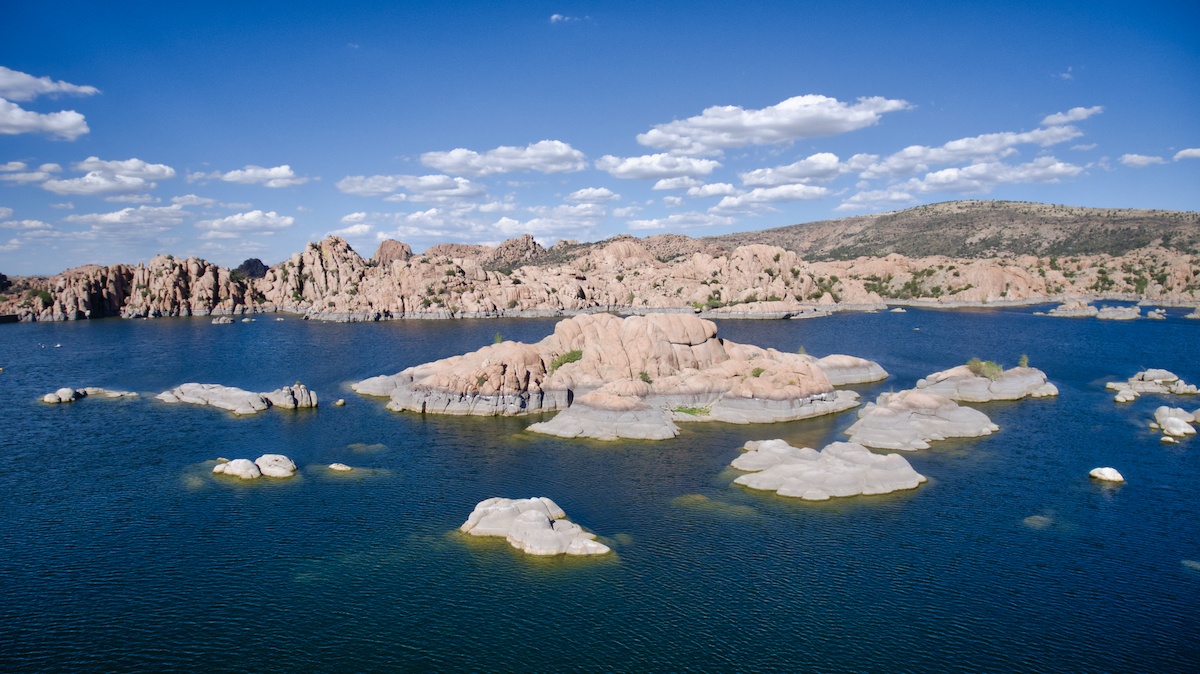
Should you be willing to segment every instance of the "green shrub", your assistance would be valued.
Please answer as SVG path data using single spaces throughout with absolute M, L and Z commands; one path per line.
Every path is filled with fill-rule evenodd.
M 493 339 L 493 344 L 498 344 L 504 341 L 504 337 L 500 332 L 496 332 Z
M 639 379 L 647 384 L 651 384 L 652 380 L 648 373 L 642 370 L 639 374 Z
M 579 361 L 582 358 L 583 352 L 577 349 L 578 350 L 573 350 L 560 355 L 551 361 L 550 372 L 552 373 L 558 369 L 562 365 Z
M 1027 354 L 1022 354 L 1019 359 L 1018 366 L 1026 369 L 1029 365 L 1029 360 Z
M 687 414 L 695 416 L 706 416 L 710 414 L 710 409 L 706 407 L 685 407 L 682 406 L 673 408 L 673 412 Z
M 797 348 L 797 354 L 803 355 L 807 354 L 806 348 L 802 345 Z
M 967 367 L 973 374 L 986 377 L 993 380 L 998 379 L 1003 375 L 1003 367 L 994 361 L 981 361 L 978 357 L 973 357 L 967 363 Z
M 761 367 L 756 367 L 751 371 L 751 376 L 757 378 L 761 376 L 765 371 L 765 369 Z

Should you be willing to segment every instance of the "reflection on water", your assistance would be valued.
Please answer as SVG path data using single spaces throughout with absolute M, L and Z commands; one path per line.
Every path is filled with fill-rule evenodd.
M 746 441 L 776 438 L 814 449 L 841 438 L 855 414 L 774 425 L 686 424 L 676 440 L 660 442 L 579 442 L 525 433 L 531 419 L 435 417 L 388 412 L 382 399 L 357 397 L 350 382 L 488 345 L 496 331 L 527 342 L 549 335 L 554 321 L 420 321 L 354 325 L 267 321 L 214 327 L 201 318 L 0 326 L 0 406 L 7 412 L 0 444 L 0 670 L 603 670 L 890 670 L 1187 671 L 1200 667 L 1200 512 L 1200 439 L 1162 447 L 1146 427 L 1160 395 L 1117 407 L 1102 386 L 1154 365 L 1196 382 L 1200 322 L 1177 320 L 1118 323 L 1044 318 L 1013 310 L 843 315 L 804 321 L 725 321 L 719 327 L 727 339 L 819 355 L 841 351 L 878 360 L 893 377 L 858 389 L 868 399 L 975 356 L 1012 365 L 1024 353 L 1060 387 L 1059 399 L 981 405 L 1002 430 L 989 438 L 943 442 L 906 457 L 930 482 L 900 494 L 806 503 L 737 487 L 729 464 Z M 494 496 L 548 496 L 616 552 L 604 559 L 532 558 L 500 540 L 469 537 L 455 531 L 478 501 Z M 152 395 L 189 380 L 262 391 L 298 381 L 347 406 L 237 417 L 216 409 L 158 403 Z M 294 479 L 244 481 L 210 474 L 217 456 L 254 458 L 265 453 L 285 453 L 302 468 Z M 37 398 L 64 385 L 136 390 L 142 398 L 45 406 Z M 1117 467 L 1129 481 L 1115 489 L 1087 477 L 1094 466 Z M 328 470 L 334 461 L 355 467 L 346 474 Z M 1189 410 L 1200 400 L 1174 399 Z

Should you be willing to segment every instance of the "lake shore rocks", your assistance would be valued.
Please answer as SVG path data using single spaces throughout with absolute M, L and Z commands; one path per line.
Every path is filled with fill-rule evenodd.
M 1125 307 L 1115 306 L 1105 306 L 1100 308 L 1096 315 L 1096 319 L 1105 320 L 1124 321 L 1137 319 L 1141 317 L 1141 308 L 1137 306 L 1129 306 Z
M 1200 392 L 1196 385 L 1186 383 L 1172 372 L 1162 369 L 1152 368 L 1138 373 L 1124 382 L 1110 382 L 1106 383 L 1106 389 L 1117 392 L 1113 400 L 1119 403 L 1130 402 L 1144 393 L 1182 395 L 1194 395 Z
M 488 498 L 477 505 L 459 530 L 474 536 L 489 536 L 504 537 L 511 546 L 528 554 L 541 556 L 560 555 L 600 555 L 609 553 L 611 549 L 595 540 L 595 535 L 585 531 L 579 526 L 566 519 L 566 514 L 549 498 L 537 497 L 525 499 Z
M 239 416 L 255 414 L 273 406 L 289 409 L 304 408 L 316 408 L 318 404 L 317 394 L 298 382 L 294 385 L 283 387 L 267 393 L 250 392 L 239 388 L 213 384 L 186 383 L 158 395 L 156 399 L 170 404 L 183 403 L 212 406 L 229 411 Z
M 1085 317 L 1095 317 L 1099 313 L 1099 309 L 1091 305 L 1087 301 L 1081 300 L 1071 300 L 1064 303 L 1046 313 L 1049 316 L 1074 318 Z
M 915 388 L 960 402 L 987 402 L 1001 400 L 1018 400 L 1027 397 L 1038 398 L 1058 395 L 1058 388 L 1053 384 L 1048 382 L 1045 373 L 1038 369 L 1027 367 L 1016 367 L 1005 371 L 995 379 L 974 373 L 966 364 L 932 374 L 918 381 Z
M 1176 438 L 1188 436 L 1196 434 L 1196 429 L 1191 425 L 1198 420 L 1194 415 L 1180 408 L 1174 408 L 1166 406 L 1160 406 L 1155 410 L 1153 427 L 1161 430 L 1165 436 Z
M 732 462 L 731 467 L 750 473 L 736 478 L 733 483 L 759 490 L 773 491 L 780 495 L 814 501 L 828 500 L 833 497 L 882 494 L 915 488 L 927 479 L 912 468 L 908 461 L 898 454 L 878 455 L 858 443 L 835 442 L 818 451 L 813 449 L 792 447 L 782 440 L 748 441 L 743 448 L 747 451 Z
M 874 448 L 912 451 L 929 448 L 929 442 L 958 437 L 984 437 L 1000 429 L 983 413 L 972 408 L 959 406 L 955 401 L 941 395 L 916 389 L 880 394 L 876 401 L 868 404 L 859 411 L 858 420 L 845 431 L 851 442 Z
M 76 389 L 65 387 L 43 396 L 41 400 L 48 404 L 56 404 L 73 402 L 79 399 L 90 396 L 111 399 L 137 397 L 138 393 L 126 391 L 112 390 L 96 387 L 87 387 Z
M 558 322 L 552 335 L 535 344 L 508 342 L 486 346 L 474 352 L 409 368 L 397 374 L 371 378 L 351 385 L 361 395 L 389 397 L 388 410 L 461 415 L 519 415 L 560 410 L 560 418 L 532 425 L 529 430 L 568 437 L 665 439 L 679 433 L 669 411 L 678 408 L 705 408 L 703 419 L 736 423 L 765 423 L 806 418 L 848 409 L 857 404 L 854 393 L 834 391 L 824 362 L 838 381 L 866 381 L 887 375 L 876 363 L 846 356 L 819 358 L 734 343 L 718 338 L 716 324 L 689 314 L 652 314 L 622 318 L 606 314 L 581 315 Z

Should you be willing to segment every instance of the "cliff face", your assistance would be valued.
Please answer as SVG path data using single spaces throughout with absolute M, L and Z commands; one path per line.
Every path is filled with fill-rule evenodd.
M 839 261 L 811 261 L 788 249 L 760 244 L 741 246 L 728 253 L 695 252 L 664 261 L 635 238 L 623 238 L 577 250 L 578 255 L 557 264 L 514 266 L 542 249 L 527 236 L 495 248 L 441 245 L 420 256 L 397 255 L 388 262 L 363 260 L 345 241 L 331 236 L 269 269 L 262 279 L 244 279 L 204 260 L 156 256 L 148 264 L 81 267 L 50 278 L 17 279 L 0 301 L 0 313 L 17 314 L 24 320 L 66 320 L 113 315 L 131 317 L 286 311 L 329 320 L 374 320 L 405 317 L 441 318 L 514 314 L 551 315 L 563 311 L 623 309 L 646 310 L 703 310 L 721 313 L 778 313 L 817 309 L 880 307 L 887 302 L 922 301 L 946 306 L 1087 296 L 1120 299 L 1140 299 L 1169 304 L 1200 304 L 1200 256 L 1151 246 L 1116 256 L 1010 256 L 983 260 L 934 256 L 914 258 L 896 254 Z

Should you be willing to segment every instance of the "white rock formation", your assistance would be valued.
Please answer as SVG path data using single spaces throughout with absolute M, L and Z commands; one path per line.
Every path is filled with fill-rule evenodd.
M 1200 307 L 1197 307 L 1191 312 L 1184 316 L 1184 318 L 1189 319 L 1200 319 Z
M 1090 317 L 1097 316 L 1100 310 L 1082 300 L 1070 300 L 1049 311 L 1046 315 L 1060 317 Z
M 550 499 L 543 497 L 525 499 L 490 498 L 478 504 L 460 530 L 475 536 L 503 536 L 513 547 L 533 555 L 597 555 L 611 552 L 608 547 L 596 541 L 594 536 L 566 519 L 566 514 Z
M 1114 307 L 1104 306 L 1097 312 L 1096 318 L 1103 320 L 1114 320 L 1121 321 L 1138 319 L 1141 315 L 1141 308 L 1137 306 L 1120 307 L 1118 306 Z
M 264 476 L 280 478 L 289 477 L 293 476 L 297 468 L 294 462 L 290 460 L 287 456 L 279 454 L 265 454 L 256 459 L 254 462 Z
M 1124 478 L 1116 469 L 1109 467 L 1099 467 L 1091 470 L 1089 474 L 1091 477 L 1099 480 L 1113 482 L 1125 482 Z
M 929 375 L 917 382 L 916 389 L 940 395 L 959 402 L 986 402 L 998 400 L 1016 400 L 1028 397 L 1039 398 L 1059 395 L 1055 385 L 1048 382 L 1045 373 L 1036 368 L 1016 367 L 1005 371 L 996 379 L 974 374 L 965 364 Z
M 157 399 L 170 404 L 183 403 L 212 406 L 232 412 L 236 415 L 246 415 L 255 414 L 273 405 L 291 409 L 299 407 L 317 407 L 317 395 L 298 382 L 294 386 L 286 386 L 269 393 L 254 393 L 239 388 L 213 384 L 186 383 L 156 396 Z
M 353 470 L 352 467 L 342 463 L 332 463 L 327 467 L 331 470 L 341 472 L 348 472 Z
M 253 462 L 247 459 L 233 459 L 235 460 L 224 462 L 220 462 L 213 468 L 212 472 L 218 474 L 224 474 L 243 479 L 255 479 L 261 477 L 262 474 L 260 468 Z
M 1161 308 L 1157 308 L 1152 310 L 1148 312 L 1146 317 L 1149 319 L 1161 320 L 1165 320 L 1167 317 L 1165 309 Z
M 832 354 L 819 359 L 813 359 L 825 374 L 832 386 L 840 386 L 874 382 L 886 379 L 889 375 L 877 362 L 849 355 L 839 354 Z
M 909 451 L 929 448 L 929 442 L 954 437 L 977 437 L 986 436 L 1000 429 L 986 415 L 972 408 L 962 407 L 946 397 L 920 390 L 906 390 L 895 393 L 885 393 L 859 411 L 859 419 L 845 431 L 851 441 L 868 447 Z
M 78 399 L 91 396 L 111 399 L 129 397 L 137 397 L 137 393 L 133 392 L 105 389 L 97 387 L 86 387 L 79 389 L 74 389 L 63 387 L 52 393 L 45 394 L 41 399 L 44 403 L 54 404 L 73 402 Z
M 75 401 L 79 397 L 75 389 L 65 387 L 57 390 L 53 393 L 48 393 L 42 397 L 42 401 L 49 404 L 67 403 Z
M 734 482 L 754 489 L 772 491 L 780 495 L 816 501 L 837 497 L 891 493 L 895 491 L 915 488 L 927 479 L 915 471 L 902 456 L 895 454 L 884 455 L 876 454 L 860 444 L 841 442 L 832 443 L 819 452 L 810 448 L 795 448 L 780 440 L 746 442 L 746 452 L 731 463 L 734 468 L 745 471 L 755 471 L 737 478 Z
M 212 319 L 211 324 L 215 325 L 226 324 L 233 324 L 234 322 L 233 318 L 229 316 L 219 316 Z
M 1105 388 L 1119 392 L 1115 402 L 1128 402 L 1143 393 L 1186 395 L 1192 395 L 1200 392 L 1196 385 L 1188 384 L 1170 371 L 1152 368 L 1138 373 L 1125 382 L 1108 382 Z M 1132 396 L 1126 393 L 1123 400 L 1120 393 L 1133 392 Z
M 1196 434 L 1196 430 L 1190 425 L 1197 420 L 1193 415 L 1180 408 L 1173 408 L 1165 406 L 1161 406 L 1156 409 L 1154 416 L 1155 424 L 1165 435 L 1178 438 Z

